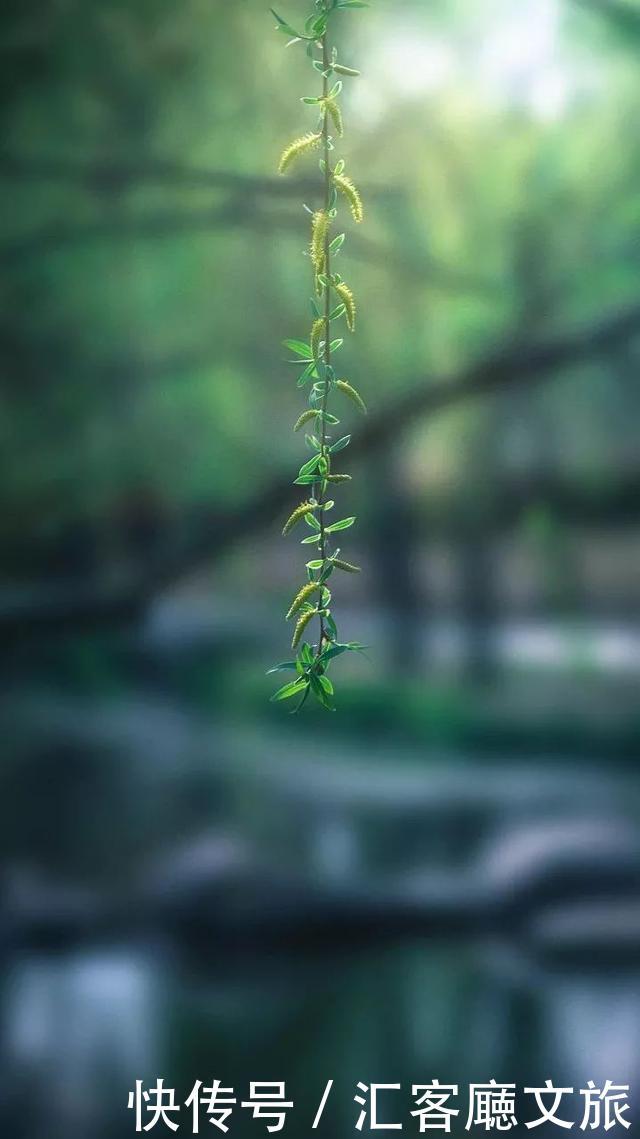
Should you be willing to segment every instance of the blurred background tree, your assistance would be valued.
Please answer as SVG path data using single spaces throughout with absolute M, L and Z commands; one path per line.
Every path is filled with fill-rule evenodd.
M 634 372 L 640 344 L 637 238 L 639 149 L 630 130 L 640 83 L 634 48 L 639 20 L 634 6 L 569 0 L 413 3 L 378 0 L 365 22 L 341 15 L 343 54 L 363 59 L 365 75 L 348 92 L 353 165 L 366 172 L 371 223 L 368 235 L 353 234 L 354 287 L 362 298 L 361 348 L 373 417 L 359 454 L 375 504 L 354 488 L 352 506 L 369 520 L 360 538 L 370 567 L 360 623 L 382 609 L 390 641 L 376 654 L 414 673 L 425 651 L 424 628 L 449 615 L 467 629 L 471 673 L 488 676 L 494 627 L 511 616 L 618 617 L 638 613 L 637 536 L 631 533 L 640 481 L 636 437 L 639 396 Z M 304 277 L 301 195 L 314 205 L 321 190 L 312 176 L 280 181 L 271 173 L 289 124 L 285 113 L 305 87 L 305 63 L 294 55 L 283 67 L 283 45 L 259 2 L 74 3 L 14 4 L 5 25 L 0 176 L 4 306 L 0 331 L 3 371 L 4 619 L 15 624 L 15 586 L 25 585 L 17 620 L 55 615 L 60 599 L 49 588 L 118 591 L 144 609 L 162 588 L 183 582 L 219 606 L 284 599 L 287 577 L 273 524 L 291 504 L 286 473 L 296 462 L 298 441 L 274 445 L 277 425 L 290 420 L 297 398 L 277 344 L 297 320 Z M 268 526 L 266 578 L 254 553 L 255 529 Z M 400 416 L 403 445 L 393 451 L 385 422 Z M 256 468 L 266 491 L 253 501 Z M 241 554 L 229 552 L 242 534 Z

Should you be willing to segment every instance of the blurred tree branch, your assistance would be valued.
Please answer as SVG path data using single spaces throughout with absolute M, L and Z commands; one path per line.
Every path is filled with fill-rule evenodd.
M 76 584 L 66 588 L 23 591 L 13 597 L 5 596 L 0 611 L 0 625 L 5 633 L 22 633 L 30 628 L 63 627 L 130 619 L 143 613 L 152 596 L 203 562 L 215 559 L 259 527 L 268 525 L 295 501 L 295 490 L 288 475 L 276 479 L 254 498 L 232 510 L 213 510 L 201 521 L 198 530 L 164 551 L 139 569 L 135 577 L 109 589 L 96 584 L 81 588 Z M 453 376 L 418 381 L 401 397 L 371 416 L 350 451 L 356 459 L 386 444 L 392 438 L 421 419 L 471 399 L 544 383 L 564 370 L 598 358 L 640 336 L 640 305 L 607 315 L 600 320 L 533 343 L 508 343 Z
M 24 235 L 19 235 L 0 244 L 0 263 L 6 265 L 21 264 L 25 257 L 42 255 L 94 241 L 107 240 L 138 240 L 172 238 L 179 234 L 239 227 L 263 234 L 279 230 L 289 231 L 299 237 L 300 224 L 297 216 L 279 211 L 260 211 L 251 197 L 240 196 L 220 205 L 199 209 L 158 211 L 149 215 L 123 214 L 79 226 L 74 223 L 52 223 Z M 350 239 L 350 247 L 354 257 L 366 263 L 395 269 L 412 278 L 446 290 L 471 293 L 491 299 L 498 290 L 497 284 L 483 276 L 447 265 L 413 251 L 410 255 L 370 238 L 354 233 Z
M 0 260 L 8 264 L 20 262 L 23 258 L 94 240 L 156 239 L 178 233 L 241 226 L 264 232 L 274 229 L 299 230 L 299 220 L 292 215 L 260 212 L 255 199 L 318 199 L 319 186 L 316 178 L 284 178 L 258 176 L 187 166 L 177 162 L 148 156 L 141 160 L 116 158 L 85 159 L 80 157 L 34 156 L 5 153 L 0 155 L 0 179 L 20 182 L 63 181 L 82 186 L 97 195 L 115 196 L 141 184 L 154 184 L 179 189 L 212 189 L 232 192 L 233 199 L 223 204 L 190 211 L 172 209 L 145 216 L 127 214 L 84 225 L 54 223 L 28 234 L 18 236 L 0 245 Z M 420 255 L 407 255 L 383 244 L 354 234 L 351 240 L 354 256 L 367 263 L 395 266 L 416 280 L 427 279 L 442 287 L 480 293 L 495 293 L 497 284 L 477 274 L 456 269 Z M 389 198 L 403 194 L 397 186 L 364 185 L 368 198 Z
M 553 521 L 592 528 L 611 526 L 622 527 L 637 525 L 640 496 L 640 467 L 621 472 L 609 471 L 597 480 L 543 471 L 517 476 L 506 476 L 495 487 L 483 506 L 477 509 L 475 521 L 485 535 L 490 537 L 518 523 L 527 510 L 543 508 Z M 443 496 L 429 515 L 429 532 L 460 538 L 469 528 L 468 509 L 457 507 L 448 497 Z
M 6 153 L 0 155 L 0 178 L 21 182 L 59 181 L 77 184 L 97 194 L 113 194 L 128 190 L 141 184 L 154 184 L 177 188 L 226 190 L 251 196 L 298 199 L 306 193 L 317 196 L 318 190 L 317 178 L 303 178 L 283 179 L 277 176 L 270 177 L 247 175 L 234 172 L 187 166 L 177 162 L 148 156 L 141 160 L 112 157 L 99 159 L 51 156 L 34 156 Z M 375 194 L 389 193 L 384 187 L 370 187 L 369 192 Z

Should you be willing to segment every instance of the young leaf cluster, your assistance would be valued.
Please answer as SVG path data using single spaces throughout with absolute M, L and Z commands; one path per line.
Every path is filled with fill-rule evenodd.
M 346 652 L 362 651 L 363 646 L 355 642 L 341 642 L 332 605 L 332 592 L 329 583 L 335 571 L 351 574 L 360 573 L 359 567 L 341 555 L 335 536 L 353 527 L 355 516 L 332 518 L 335 502 L 329 495 L 351 478 L 337 468 L 338 456 L 349 444 L 352 436 L 338 432 L 340 421 L 334 410 L 333 396 L 345 399 L 364 414 L 367 406 L 357 388 L 336 369 L 336 357 L 345 342 L 336 326 L 342 321 L 347 334 L 355 331 L 357 308 L 353 290 L 334 266 L 347 237 L 337 226 L 341 207 L 347 207 L 355 224 L 363 222 L 364 212 L 360 191 L 345 169 L 345 159 L 336 157 L 336 140 L 344 136 L 344 122 L 340 100 L 344 81 L 356 78 L 360 73 L 339 58 L 333 35 L 336 19 L 343 11 L 368 7 L 362 0 L 314 0 L 312 11 L 302 25 L 290 23 L 272 8 L 277 30 L 288 38 L 287 46 L 302 45 L 319 82 L 318 91 L 302 97 L 302 103 L 318 117 L 313 125 L 284 148 L 277 170 L 284 175 L 291 167 L 317 156 L 323 201 L 311 214 L 308 253 L 314 290 L 310 300 L 311 320 L 308 339 L 288 339 L 284 343 L 299 370 L 297 385 L 307 393 L 307 407 L 299 416 L 293 429 L 303 434 L 310 456 L 301 465 L 293 484 L 302 488 L 302 498 L 282 527 L 285 537 L 303 525 L 309 530 L 301 545 L 313 547 L 313 556 L 306 564 L 306 579 L 294 595 L 286 617 L 292 624 L 291 646 L 295 656 L 269 671 L 292 671 L 296 676 L 278 690 L 271 699 L 280 701 L 297 698 L 295 712 L 312 696 L 326 709 L 334 710 L 334 689 L 328 673 L 334 659 Z

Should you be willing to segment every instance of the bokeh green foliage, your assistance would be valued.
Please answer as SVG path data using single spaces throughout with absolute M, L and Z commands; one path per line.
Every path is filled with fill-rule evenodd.
M 11 574 L 33 575 L 37 555 L 80 523 L 96 528 L 104 562 L 122 545 L 120 526 L 133 497 L 148 500 L 164 525 L 211 505 L 233 509 L 255 485 L 295 463 L 296 441 L 283 442 L 280 427 L 297 408 L 295 387 L 283 366 L 280 340 L 302 324 L 299 299 L 302 219 L 299 200 L 259 187 L 294 125 L 290 119 L 308 84 L 304 55 L 282 67 L 282 45 L 260 0 L 58 4 L 26 1 L 6 12 L 2 118 L 6 166 L 2 180 L 3 334 L 3 534 Z M 363 21 L 345 11 L 340 20 L 345 57 L 362 60 L 366 74 L 347 95 L 352 167 L 365 172 L 370 201 L 368 241 L 354 250 L 352 284 L 362 303 L 357 356 L 371 405 L 457 367 L 505 337 L 536 335 L 626 304 L 638 294 L 637 251 L 639 146 L 632 129 L 640 82 L 632 38 L 610 19 L 570 0 L 558 5 L 559 68 L 569 93 L 559 110 L 483 81 L 478 44 L 498 38 L 510 6 L 477 2 L 428 4 L 378 0 Z M 613 358 L 582 366 L 525 399 L 526 412 L 510 415 L 508 401 L 485 401 L 414 426 L 405 438 L 404 463 L 419 503 L 441 492 L 459 501 L 477 493 L 469 464 L 518 462 L 527 452 L 578 479 L 605 479 L 621 457 L 634 454 L 638 402 L 633 345 Z M 455 61 L 451 76 L 413 89 L 403 81 L 403 48 L 423 44 L 425 70 L 435 43 Z M 207 172 L 241 176 L 238 182 L 208 181 Z

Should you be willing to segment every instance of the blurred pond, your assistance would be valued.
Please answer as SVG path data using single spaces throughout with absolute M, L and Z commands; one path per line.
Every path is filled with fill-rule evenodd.
M 401 1082 L 407 1128 L 411 1082 L 456 1082 L 501 1080 L 582 1088 L 588 1079 L 632 1084 L 640 1055 L 638 783 L 628 764 L 536 753 L 482 755 L 434 744 L 415 746 L 388 730 L 379 739 L 336 734 L 329 745 L 309 721 L 292 731 L 248 705 L 243 717 L 219 700 L 208 713 L 201 701 L 176 690 L 163 664 L 164 685 L 146 675 L 125 690 L 82 695 L 68 686 L 22 688 L 1 712 L 8 757 L 3 770 L 4 846 L 3 1126 L 14 1136 L 114 1136 L 134 1132 L 126 1101 L 138 1078 L 153 1086 L 160 1075 L 184 1103 L 196 1079 L 221 1081 L 245 1099 L 249 1080 L 284 1080 L 295 1105 L 286 1127 L 291 1135 L 307 1134 L 327 1079 L 336 1080 L 319 1134 L 354 1129 L 356 1082 Z M 232 1132 L 247 1136 L 261 1125 L 237 1107 Z M 464 1132 L 465 1105 L 453 1129 Z

